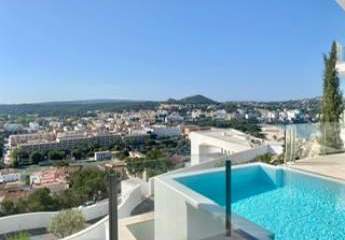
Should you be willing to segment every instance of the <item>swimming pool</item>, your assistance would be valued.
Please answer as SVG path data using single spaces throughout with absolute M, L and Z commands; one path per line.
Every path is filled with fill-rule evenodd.
M 232 211 L 237 214 L 261 226 L 275 234 L 275 239 L 282 240 L 288 240 L 317 239 L 322 240 L 341 239 L 345 239 L 345 186 L 342 182 L 301 172 L 291 170 L 284 168 L 277 168 L 261 164 L 257 165 L 250 165 L 243 167 L 234 168 L 232 172 Z M 221 206 L 225 206 L 225 176 L 224 169 L 215 171 L 174 178 L 177 182 L 208 198 Z

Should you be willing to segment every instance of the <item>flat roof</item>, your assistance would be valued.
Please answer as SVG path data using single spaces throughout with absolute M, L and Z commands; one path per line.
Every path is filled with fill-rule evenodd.
M 211 128 L 213 129 L 193 132 L 190 134 L 198 134 L 198 135 L 207 137 L 223 141 L 229 143 L 233 143 L 250 147 L 250 139 L 256 139 L 256 138 L 237 130 L 233 129 L 229 129 Z

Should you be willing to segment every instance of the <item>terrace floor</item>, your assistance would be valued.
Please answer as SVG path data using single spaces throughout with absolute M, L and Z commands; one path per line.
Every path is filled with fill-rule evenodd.
M 260 240 L 247 234 L 242 232 L 236 231 L 232 231 L 231 236 L 225 236 L 224 234 L 207 238 L 201 240 Z
M 309 172 L 315 173 L 321 175 L 335 178 L 341 180 L 345 180 L 345 153 L 340 153 L 342 154 L 336 154 L 323 156 L 319 156 L 311 158 L 302 159 L 297 161 L 293 164 L 289 165 L 288 166 L 292 168 Z
M 143 214 L 142 214 L 122 219 L 119 220 L 119 239 L 124 240 L 152 239 L 150 240 L 154 240 L 154 212 L 148 212 Z M 223 234 L 207 238 L 200 240 L 259 240 L 256 238 L 251 236 L 240 230 L 234 230 L 233 228 L 232 232 L 231 237 L 228 237 Z M 134 229 L 130 230 L 130 227 L 134 225 L 138 225 L 140 227 L 136 230 Z

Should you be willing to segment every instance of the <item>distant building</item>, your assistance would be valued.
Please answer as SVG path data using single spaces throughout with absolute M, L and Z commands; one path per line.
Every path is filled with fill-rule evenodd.
M 130 151 L 129 154 L 130 157 L 133 158 L 144 158 L 145 156 L 146 155 L 142 153 L 137 151 Z
M 219 109 L 221 110 L 217 110 L 213 112 L 213 117 L 217 119 L 225 119 L 227 116 L 227 112 L 223 109 Z
M 66 179 L 66 174 L 63 169 L 52 168 L 36 172 L 30 175 L 30 183 L 31 187 L 36 188 L 41 188 L 45 187 L 50 189 L 51 191 L 56 192 L 62 191 L 66 189 L 68 187 Z
M 192 119 L 196 119 L 200 117 L 200 116 L 204 114 L 203 113 L 201 110 L 197 109 L 195 110 L 193 110 L 191 114 Z
M 84 144 L 97 144 L 101 146 L 109 146 L 109 145 L 121 142 L 121 134 L 105 133 L 100 133 L 94 132 L 90 133 L 86 132 L 69 132 L 65 133 L 59 133 L 55 138 L 48 134 L 36 134 L 14 135 L 10 136 L 10 147 L 20 147 L 21 150 L 29 152 L 37 150 L 40 151 L 55 150 L 53 149 L 62 150 L 69 150 L 80 146 Z
M 23 131 L 24 129 L 23 125 L 21 124 L 11 123 L 8 123 L 4 124 L 4 130 L 8 132 L 16 132 Z
M 29 144 L 50 142 L 54 141 L 56 137 L 54 133 L 36 133 L 34 134 L 24 134 L 10 135 L 9 138 L 9 146 L 11 147 L 15 147 L 24 144 Z
M 162 137 L 171 137 L 178 136 L 181 134 L 181 130 L 179 126 L 175 127 L 168 127 L 164 125 L 153 125 L 150 129 L 149 131 L 151 132 L 159 138 Z
M 181 131 L 182 135 L 187 136 L 192 132 L 204 130 L 208 130 L 211 128 L 209 127 L 202 127 L 195 125 L 185 125 L 181 126 Z
M 111 160 L 112 158 L 112 153 L 109 151 L 103 151 L 99 152 L 95 152 L 94 155 L 94 160 L 98 161 L 105 160 Z
M 179 115 L 180 114 L 176 112 L 172 112 L 172 113 L 168 115 L 165 119 L 166 124 L 167 123 L 172 122 L 181 122 L 185 119 L 183 117 Z
M 36 132 L 40 129 L 40 125 L 36 122 L 30 122 L 29 125 L 29 130 L 32 132 Z
M 142 131 L 144 132 L 133 132 L 123 136 L 122 139 L 124 143 L 131 144 L 141 144 L 145 142 L 145 140 L 149 139 L 150 137 L 150 135 L 145 132 L 147 131 Z
M 0 184 L 2 183 L 15 182 L 19 180 L 20 180 L 20 174 L 15 172 L 11 172 L 3 173 L 1 171 L 0 176 Z

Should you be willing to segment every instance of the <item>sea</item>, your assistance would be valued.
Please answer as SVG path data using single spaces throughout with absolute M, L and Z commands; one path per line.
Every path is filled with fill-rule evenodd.
M 283 129 L 288 128 L 295 128 L 296 130 L 296 134 L 297 138 L 304 139 L 308 140 L 313 139 L 319 136 L 320 134 L 320 127 L 319 123 L 300 123 L 296 124 L 291 124 L 283 125 L 281 124 L 276 126 Z

